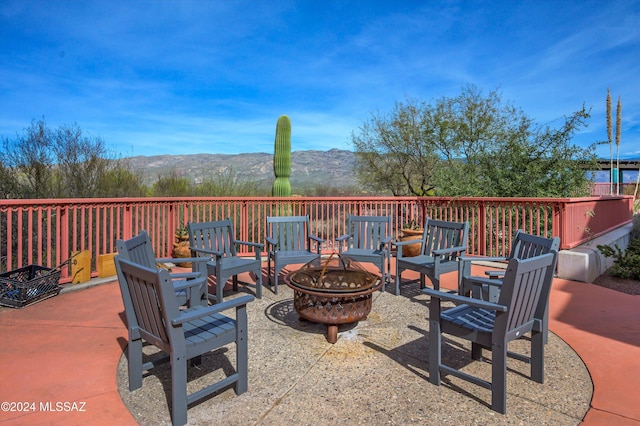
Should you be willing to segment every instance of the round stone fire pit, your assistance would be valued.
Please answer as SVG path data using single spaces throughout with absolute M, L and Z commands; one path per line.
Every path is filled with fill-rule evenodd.
M 332 344 L 337 341 L 338 325 L 352 323 L 366 318 L 372 307 L 372 293 L 380 288 L 382 283 L 379 276 L 368 272 L 353 261 L 345 263 L 339 255 L 332 255 L 328 259 L 321 262 L 310 262 L 299 270 L 289 274 L 286 281 L 287 285 L 294 290 L 294 308 L 301 317 L 307 320 L 328 325 L 327 340 Z

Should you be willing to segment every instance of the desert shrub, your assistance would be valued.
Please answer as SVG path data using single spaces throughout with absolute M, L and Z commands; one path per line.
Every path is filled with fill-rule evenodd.
M 630 237 L 632 240 L 636 239 L 640 239 L 640 213 L 638 213 L 633 216 L 633 222 L 632 231 L 631 229 Z
M 605 257 L 614 257 L 614 265 L 609 269 L 609 273 L 611 276 L 635 280 L 640 280 L 640 238 L 635 238 L 630 240 L 629 244 L 626 250 L 622 251 L 616 243 L 613 248 L 607 245 L 598 245 L 597 247 Z

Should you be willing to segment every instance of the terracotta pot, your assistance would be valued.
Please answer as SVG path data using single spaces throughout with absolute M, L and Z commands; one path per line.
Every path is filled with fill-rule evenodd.
M 414 243 L 416 244 L 411 244 L 401 247 L 403 257 L 414 257 L 420 255 L 422 243 Z M 424 231 L 423 229 L 403 229 L 403 235 L 400 239 L 400 241 L 419 240 L 421 239 Z
M 191 257 L 191 253 L 190 248 L 189 241 L 182 241 L 174 243 L 173 256 L 175 258 L 186 258 Z M 178 265 L 179 266 L 188 268 L 192 266 L 192 262 L 179 262 Z

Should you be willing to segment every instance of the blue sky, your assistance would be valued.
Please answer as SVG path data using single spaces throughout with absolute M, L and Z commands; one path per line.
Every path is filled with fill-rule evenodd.
M 623 106 L 621 158 L 640 158 L 640 2 L 636 1 L 349 1 L 314 0 L 120 1 L 60 1 L 0 0 L 0 137 L 14 138 L 34 120 L 44 117 L 50 128 L 76 123 L 89 135 L 102 137 L 109 148 L 122 155 L 272 152 L 277 116 L 287 113 L 292 121 L 292 150 L 352 149 L 349 136 L 377 111 L 386 112 L 408 97 L 427 101 L 459 94 L 463 85 L 474 84 L 485 92 L 499 88 L 503 96 L 542 125 L 560 126 L 564 117 L 586 105 L 593 112 L 588 126 L 573 141 L 582 147 L 606 139 L 605 102 L 608 86 L 611 90 L 614 108 L 619 95 Z M 609 158 L 609 144 L 598 147 L 598 155 Z

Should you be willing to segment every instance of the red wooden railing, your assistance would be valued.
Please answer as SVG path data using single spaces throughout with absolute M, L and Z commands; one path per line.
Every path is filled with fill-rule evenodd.
M 114 252 L 116 239 L 131 237 L 143 229 L 149 231 L 157 256 L 171 256 L 175 229 L 191 221 L 207 221 L 231 218 L 236 226 L 236 238 L 247 241 L 264 242 L 266 215 L 310 215 L 312 231 L 326 240 L 323 251 L 337 251 L 333 241 L 344 233 L 348 214 L 393 216 L 393 235 L 399 238 L 404 225 L 412 221 L 422 224 L 426 217 L 448 220 L 470 222 L 469 254 L 505 255 L 517 228 L 537 235 L 560 236 L 563 249 L 572 248 L 631 221 L 633 200 L 630 196 L 614 197 L 567 198 L 516 198 L 380 197 L 202 198 L 49 199 L 45 200 L 0 200 L 0 272 L 32 264 L 54 267 L 68 260 L 73 252 L 89 250 L 92 260 L 92 274 L 96 275 L 96 259 L 100 255 Z M 63 282 L 68 281 L 68 271 L 63 268 Z

